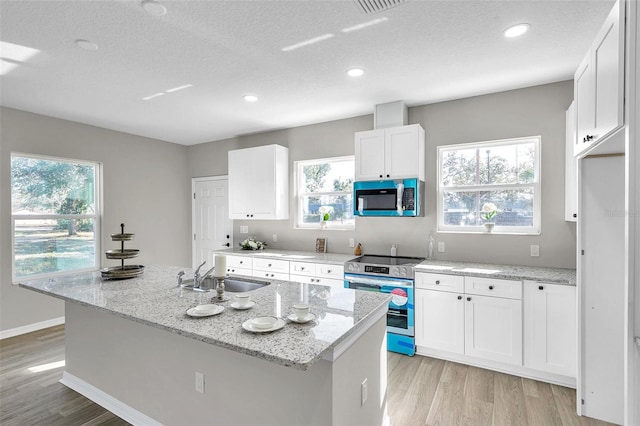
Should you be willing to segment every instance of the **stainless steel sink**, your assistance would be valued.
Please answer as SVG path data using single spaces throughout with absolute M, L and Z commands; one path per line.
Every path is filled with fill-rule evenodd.
M 230 292 L 234 293 L 247 292 L 255 290 L 262 288 L 271 284 L 271 283 L 267 281 L 253 280 L 241 278 L 226 277 L 224 281 L 225 292 Z

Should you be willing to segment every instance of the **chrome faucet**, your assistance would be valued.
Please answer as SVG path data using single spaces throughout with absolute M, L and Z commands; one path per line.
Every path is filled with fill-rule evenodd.
M 206 264 L 206 260 L 205 260 L 198 266 L 194 273 L 193 284 L 193 289 L 200 288 L 201 281 L 200 272 L 201 267 L 205 265 Z
M 202 289 L 201 287 L 204 280 L 208 278 L 212 273 L 215 269 L 215 266 L 211 268 L 204 274 L 200 275 L 200 268 L 206 264 L 206 259 L 203 263 L 198 266 L 196 270 L 192 279 L 182 279 L 186 272 L 180 271 L 177 275 L 178 287 L 185 288 L 189 288 L 196 291 L 207 291 L 211 289 Z

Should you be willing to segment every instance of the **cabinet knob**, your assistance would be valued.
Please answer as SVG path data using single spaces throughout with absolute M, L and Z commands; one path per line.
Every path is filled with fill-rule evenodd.
M 544 290 L 544 286 L 541 285 L 539 286 L 538 287 L 539 290 Z
M 491 284 L 489 287 L 489 290 L 493 290 L 494 288 L 493 284 L 492 286 Z
M 592 135 L 586 135 L 583 139 L 583 143 L 585 143 L 593 140 L 594 138 L 594 136 Z
M 458 295 L 457 298 L 458 300 L 462 300 L 462 296 L 460 295 Z
M 305 267 L 300 267 L 300 270 L 303 271 L 304 271 Z
M 385 176 L 388 178 L 391 176 L 388 174 Z
M 247 213 L 246 217 L 250 217 L 249 213 L 248 215 Z
M 332 270 L 331 271 L 330 269 L 326 271 L 328 272 L 326 273 L 331 274 Z
M 268 267 L 271 267 L 272 265 L 273 264 L 268 264 Z
M 440 280 L 436 280 L 435 283 L 437 285 L 441 284 L 440 283 Z
M 471 301 L 471 297 L 467 297 L 467 301 Z
M 241 264 L 243 264 L 243 261 L 238 262 Z
M 384 176 L 381 174 L 378 176 L 381 178 Z
M 577 218 L 577 214 L 575 213 L 571 215 L 575 218 Z
M 251 214 L 250 217 L 253 217 L 255 215 Z

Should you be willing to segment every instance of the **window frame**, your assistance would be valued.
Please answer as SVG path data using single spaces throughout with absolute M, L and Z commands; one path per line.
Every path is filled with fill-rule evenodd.
M 101 237 L 102 231 L 101 222 L 102 200 L 102 163 L 96 161 L 75 159 L 35 154 L 19 152 L 10 152 L 10 177 L 11 175 L 11 160 L 14 157 L 21 157 L 30 159 L 90 165 L 95 166 L 93 191 L 94 193 L 94 214 L 15 214 L 11 210 L 11 259 L 12 281 L 14 284 L 21 281 L 33 280 L 54 277 L 76 273 L 91 272 L 98 271 L 101 267 L 102 246 Z M 16 255 L 15 251 L 16 235 L 16 221 L 23 220 L 37 220 L 39 219 L 47 220 L 52 219 L 90 219 L 94 220 L 94 266 L 90 268 L 74 269 L 62 271 L 36 274 L 16 277 Z M 10 200 L 13 201 L 12 193 L 10 188 Z
M 353 190 L 348 192 L 344 191 L 316 192 L 300 192 L 303 185 L 303 176 L 302 167 L 309 165 L 351 160 L 354 165 L 354 183 L 355 181 L 355 155 L 349 155 L 345 156 L 332 157 L 294 161 L 294 188 L 296 200 L 296 216 L 294 229 L 307 230 L 316 230 L 320 229 L 319 224 L 304 224 L 303 219 L 303 212 L 302 207 L 304 203 L 302 201 L 303 197 L 313 194 L 315 196 L 344 196 L 353 197 Z M 353 222 L 349 224 L 345 223 L 341 224 L 328 222 L 324 230 L 344 230 L 351 231 L 355 230 L 355 216 Z
M 453 233 L 476 234 L 487 233 L 483 225 L 477 226 L 456 226 L 444 224 L 444 193 L 448 191 L 463 192 L 475 192 L 526 189 L 531 188 L 533 192 L 533 223 L 531 227 L 519 226 L 495 226 L 491 234 L 518 235 L 541 235 L 541 219 L 542 215 L 541 204 L 541 146 L 541 135 L 522 137 L 437 146 L 437 231 L 443 233 Z M 535 147 L 534 181 L 530 183 L 500 184 L 483 184 L 463 186 L 451 186 L 443 187 L 442 182 L 442 161 L 444 152 L 449 151 L 467 149 L 488 149 L 492 147 L 499 146 L 524 144 L 533 142 Z

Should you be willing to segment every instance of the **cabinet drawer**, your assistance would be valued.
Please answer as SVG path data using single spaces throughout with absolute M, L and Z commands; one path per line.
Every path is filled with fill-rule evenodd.
M 235 256 L 228 255 L 226 258 L 227 268 L 246 268 L 250 270 L 252 269 L 252 258 L 247 256 Z
M 290 277 L 289 273 L 285 273 L 266 271 L 257 270 L 253 270 L 252 276 L 256 278 L 269 279 L 281 280 L 285 281 L 289 281 Z
M 436 290 L 463 293 L 465 288 L 463 275 L 462 276 L 428 273 L 418 272 L 415 275 L 415 284 L 416 288 Z
M 253 270 L 269 271 L 278 272 L 289 274 L 289 261 L 270 259 L 253 259 Z
M 316 276 L 319 277 L 332 278 L 336 279 L 343 280 L 344 276 L 344 265 L 320 264 L 316 264 Z
M 235 275 L 239 275 L 252 276 L 252 269 L 248 268 L 230 267 L 228 265 L 227 270 L 226 269 L 227 274 Z
M 340 279 L 326 278 L 320 278 L 302 275 L 293 275 L 293 273 L 290 277 L 290 281 L 295 282 L 306 284 L 313 284 L 327 286 L 334 288 L 344 288 L 344 280 Z
M 522 281 L 472 277 L 464 277 L 464 289 L 466 294 L 470 294 L 490 296 L 500 297 L 514 299 L 522 299 Z
M 290 274 L 305 275 L 311 276 L 315 276 L 316 272 L 316 264 L 312 263 L 304 262 L 290 262 L 290 266 L 289 270 Z

